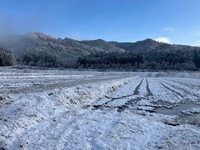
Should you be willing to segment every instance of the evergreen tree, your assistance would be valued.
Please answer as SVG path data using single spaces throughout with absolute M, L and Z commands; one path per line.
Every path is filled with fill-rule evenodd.
M 193 60 L 194 64 L 196 68 L 197 71 L 200 67 L 200 51 L 196 51 L 195 49 Z
M 16 61 L 14 56 L 10 51 L 3 49 L 5 48 L 0 48 L 0 66 L 9 66 L 14 65 Z

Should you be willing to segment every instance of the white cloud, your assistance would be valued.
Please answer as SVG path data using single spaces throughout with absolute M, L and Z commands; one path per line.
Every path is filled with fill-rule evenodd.
M 171 43 L 170 39 L 166 37 L 158 37 L 160 38 L 156 38 L 155 41 L 165 43 Z
M 193 46 L 197 46 L 200 47 L 200 40 L 196 42 Z
M 163 31 L 172 32 L 176 31 L 175 30 L 175 28 L 173 27 L 167 27 L 163 28 Z

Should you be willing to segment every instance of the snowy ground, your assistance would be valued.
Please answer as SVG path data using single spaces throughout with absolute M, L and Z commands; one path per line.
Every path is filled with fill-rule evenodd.
M 46 70 L 21 70 L 0 68 L 0 149 L 61 149 L 172 149 L 189 150 L 193 149 L 200 150 L 200 73 L 183 73 L 169 72 L 165 73 L 161 72 L 153 73 L 147 72 L 143 73 L 119 72 L 72 71 Z

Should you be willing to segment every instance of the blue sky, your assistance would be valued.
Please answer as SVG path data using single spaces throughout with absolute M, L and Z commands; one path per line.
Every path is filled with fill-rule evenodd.
M 200 0 L 122 0 L 47 0 L 0 0 L 0 34 L 13 33 L 23 34 L 29 32 L 34 32 L 34 31 L 46 33 L 60 38 L 68 37 L 80 40 L 89 39 L 95 39 L 100 38 L 109 41 L 122 41 L 133 42 L 149 38 L 155 39 L 172 43 L 191 45 L 200 44 Z

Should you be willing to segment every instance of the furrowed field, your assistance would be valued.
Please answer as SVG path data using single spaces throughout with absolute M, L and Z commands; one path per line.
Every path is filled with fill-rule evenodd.
M 153 149 L 200 149 L 200 73 L 196 72 L 135 72 L 108 72 L 86 71 L 58 70 L 23 70 L 4 68 L 0 68 L 0 149 L 101 149 L 149 149 L 150 146 Z

